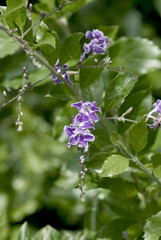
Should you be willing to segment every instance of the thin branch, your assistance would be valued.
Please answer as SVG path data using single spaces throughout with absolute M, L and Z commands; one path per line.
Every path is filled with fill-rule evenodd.
M 60 11 L 61 9 L 67 6 L 73 2 L 71 1 L 65 4 L 66 1 L 63 1 L 62 4 L 59 5 L 55 10 L 43 17 L 42 17 L 36 21 L 33 25 L 24 32 L 20 37 L 22 39 L 37 25 L 43 20 L 47 18 L 53 14 Z
M 131 119 L 129 119 L 122 117 L 103 117 L 103 119 L 116 120 L 125 122 L 123 121 L 126 121 L 136 123 L 137 123 L 139 122 Z
M 10 36 L 23 48 L 27 55 L 32 56 L 34 56 L 36 58 L 51 71 L 52 75 L 56 76 L 57 77 L 72 91 L 76 98 L 76 99 L 81 100 L 82 98 L 82 97 L 78 91 L 63 78 L 61 74 L 60 74 L 39 54 L 30 47 L 27 42 L 22 39 L 21 39 L 17 36 L 11 31 L 4 26 L 0 23 L 0 29 L 1 29 L 7 33 Z
M 29 88 L 25 90 L 14 97 L 7 102 L 0 106 L 0 110 L 5 107 L 5 106 L 9 104 L 15 100 L 19 97 L 21 96 L 28 91 L 31 90 L 30 88 Z M 34 83 L 34 84 L 31 85 L 32 90 L 36 85 L 43 81 L 50 76 L 52 75 L 50 74 L 48 75 Z
M 158 179 L 158 178 L 153 175 L 140 161 L 137 157 L 132 155 L 127 149 L 125 149 L 126 153 L 130 156 L 132 161 L 134 162 L 144 170 L 144 172 L 146 172 L 148 176 L 156 182 L 159 186 L 161 189 L 161 183 Z
M 137 77 L 136 75 L 132 75 L 134 74 L 128 71 L 123 68 L 114 67 L 110 67 L 111 63 L 107 63 L 106 65 L 91 65 L 87 66 L 79 65 L 81 66 L 72 67 L 65 70 L 67 71 L 74 70 L 78 70 L 82 68 L 100 68 L 112 70 L 119 72 L 120 72 L 130 75 L 131 77 L 136 79 Z

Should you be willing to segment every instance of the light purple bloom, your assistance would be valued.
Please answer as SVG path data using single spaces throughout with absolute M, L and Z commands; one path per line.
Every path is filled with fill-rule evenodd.
M 155 109 L 151 110 L 154 112 L 158 112 L 157 113 L 161 114 L 161 100 L 159 99 L 151 106 Z
M 88 116 L 82 113 L 80 113 L 74 117 L 73 120 L 73 126 L 75 126 L 75 128 L 79 128 L 86 129 L 91 128 L 89 129 L 94 129 L 94 125 L 92 121 L 90 120 L 89 120 Z
M 88 142 L 91 142 L 95 140 L 95 138 L 93 134 L 91 134 L 89 130 L 85 130 L 81 128 L 76 129 L 72 127 L 71 128 L 67 126 L 66 127 L 65 125 L 64 130 L 68 136 L 69 137 L 69 141 L 67 145 L 69 147 L 71 147 L 73 145 L 77 145 L 81 146 L 80 145 L 86 149 L 88 149 Z
M 88 54 L 90 52 L 92 52 L 94 54 L 104 54 L 106 53 L 106 49 L 109 44 L 108 39 L 106 36 L 104 36 L 103 32 L 98 30 L 99 29 L 95 29 L 92 31 L 87 31 L 85 36 L 86 36 L 87 39 L 91 39 L 90 43 L 89 44 L 85 43 L 83 47 L 85 53 Z
M 154 128 L 155 129 L 160 128 L 161 124 L 161 100 L 159 99 L 152 105 L 153 109 L 147 114 L 147 118 L 146 120 L 147 122 L 150 118 L 151 119 L 153 120 L 153 124 L 150 125 L 150 128 Z
M 60 68 L 59 60 L 58 60 L 55 65 L 56 69 L 55 67 L 55 71 L 56 71 L 61 74 L 64 79 L 72 85 L 73 85 L 73 83 L 70 79 L 67 73 L 66 72 L 67 67 L 68 69 L 68 65 L 66 65 L 66 64 L 61 67 Z M 56 84 L 62 82 L 59 78 L 53 75 L 52 78 L 54 80 L 54 84 Z
M 94 129 L 94 123 L 92 122 L 97 122 L 98 120 L 98 118 L 95 112 L 100 112 L 101 114 L 101 109 L 96 106 L 96 102 L 94 101 L 92 102 L 88 101 L 84 102 L 86 103 L 78 102 L 77 102 L 71 105 L 73 107 L 77 108 L 79 112 L 73 119 L 73 123 L 69 126 L 65 126 L 64 129 L 65 132 L 69 138 L 69 142 L 68 142 L 67 146 L 70 147 L 73 145 L 81 146 L 85 148 L 85 150 L 88 150 L 88 142 L 90 142 L 94 141 L 95 138 L 93 134 L 90 133 L 89 129 Z
M 91 102 L 89 101 L 84 102 L 86 103 L 78 102 L 71 105 L 72 107 L 76 107 L 80 113 L 83 113 L 88 116 L 89 119 L 95 122 L 99 121 L 98 120 L 98 118 L 95 112 L 100 112 L 101 114 L 101 109 L 98 107 L 96 107 L 96 103 L 95 101 Z
M 153 120 L 153 124 L 150 125 L 150 128 L 155 128 L 156 129 L 160 128 L 161 124 L 160 122 L 159 124 L 157 120 Z

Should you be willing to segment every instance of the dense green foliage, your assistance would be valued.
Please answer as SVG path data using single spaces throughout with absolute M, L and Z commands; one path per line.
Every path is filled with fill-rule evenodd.
M 60 5 L 62 1 L 50 0 L 29 1 L 34 5 L 30 17 L 25 8 L 25 0 L 7 0 L 7 7 L 0 7 L 0 104 L 1 108 L 0 131 L 0 240 L 122 240 L 157 240 L 161 238 L 161 131 L 152 129 L 147 126 L 146 116 L 150 111 L 156 98 L 161 98 L 161 42 L 158 21 L 161 15 L 161 7 L 160 0 L 136 1 L 125 0 L 121 1 L 91 0 L 74 0 L 68 5 L 41 21 L 24 36 L 23 40 L 19 37 L 32 26 L 29 16 L 34 24 L 40 17 L 40 11 L 51 13 Z M 91 130 L 95 137 L 95 141 L 90 145 L 86 160 L 87 171 L 84 184 L 85 196 L 85 202 L 81 201 L 78 185 L 80 181 L 79 176 L 80 169 L 79 158 L 81 154 L 74 145 L 70 149 L 66 145 L 68 140 L 63 130 L 65 125 L 70 125 L 73 117 L 77 114 L 77 110 L 71 107 L 72 103 L 77 102 L 80 98 L 84 101 L 96 101 L 98 107 L 102 108 L 102 114 L 98 113 L 100 121 L 95 124 L 95 130 Z M 78 63 L 83 50 L 83 44 L 88 41 L 85 37 L 86 30 L 100 29 L 111 40 L 106 54 L 87 55 L 80 67 Z M 73 87 L 62 83 L 54 85 L 52 78 L 52 69 L 59 58 L 60 65 L 68 64 Z M 8 103 L 13 97 L 18 95 L 24 81 L 22 71 L 25 66 L 29 81 L 26 92 L 22 94 L 22 102 L 21 106 L 23 127 L 23 132 L 17 132 L 16 123 L 20 101 L 17 97 L 12 103 Z M 156 16 L 149 22 L 151 9 Z M 7 91 L 7 99 L 2 92 Z M 98 63 L 93 62 L 97 57 Z M 109 65 L 109 58 L 113 62 Z M 101 63 L 104 58 L 106 62 Z M 5 32 L 2 26 L 6 27 Z

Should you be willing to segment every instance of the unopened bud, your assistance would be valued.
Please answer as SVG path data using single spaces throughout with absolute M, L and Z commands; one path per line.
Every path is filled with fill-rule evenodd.
M 83 148 L 82 144 L 78 144 L 78 149 L 82 149 Z
M 26 74 L 26 78 L 25 76 L 27 84 L 30 90 L 32 88 L 31 84 L 27 75 Z
M 29 20 L 32 24 L 32 18 L 30 16 Z
M 7 101 L 7 95 L 5 89 L 3 92 L 3 98 L 5 104 Z
M 20 95 L 18 98 L 19 103 L 20 102 L 22 101 L 22 97 Z
M 18 31 L 18 28 L 16 28 L 11 31 L 14 33 Z
M 87 173 L 88 169 L 86 168 L 85 167 L 84 172 Z
M 95 64 L 99 63 L 98 62 L 98 59 L 94 59 Z
M 101 65 L 105 63 L 106 59 L 103 59 L 100 63 Z
M 80 177 L 85 173 L 82 171 L 80 171 Z
M 10 88 L 7 88 L 7 92 L 13 97 L 14 97 L 14 94 Z
M 122 114 L 122 117 L 130 113 L 133 109 L 133 107 L 130 107 L 126 112 Z
M 42 11 L 40 11 L 40 17 L 43 18 L 44 16 L 44 12 Z
M 84 181 L 84 176 L 81 176 L 82 181 Z
M 31 13 L 32 11 L 32 4 L 29 4 L 29 9 Z
M 88 152 L 88 149 L 87 148 L 84 150 L 85 154 L 89 153 Z
M 23 66 L 22 71 L 23 74 L 26 73 L 26 67 L 24 67 Z
M 25 7 L 27 10 L 28 5 L 28 1 L 26 1 L 25 3 Z

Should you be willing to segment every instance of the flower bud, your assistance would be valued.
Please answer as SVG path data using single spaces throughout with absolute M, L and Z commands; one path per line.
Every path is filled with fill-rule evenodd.
M 84 172 L 87 173 L 88 169 L 86 168 L 85 167 Z
M 95 64 L 98 64 L 98 59 L 94 59 Z
M 32 11 L 32 4 L 29 4 L 29 9 L 31 13 Z
M 29 20 L 32 24 L 32 18 L 30 16 Z
M 10 88 L 7 88 L 7 92 L 13 97 L 14 97 L 14 94 Z
M 7 95 L 5 89 L 3 92 L 3 98 L 5 104 L 7 101 Z
M 25 3 L 25 7 L 27 10 L 28 5 L 28 1 L 26 1 Z

